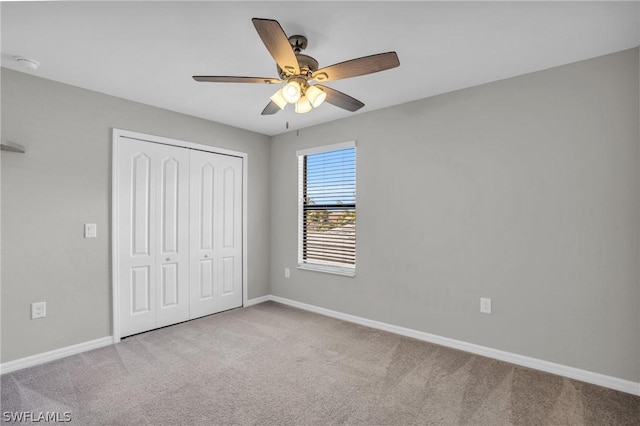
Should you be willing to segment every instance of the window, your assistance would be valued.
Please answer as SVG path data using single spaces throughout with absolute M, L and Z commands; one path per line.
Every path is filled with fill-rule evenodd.
M 355 275 L 356 254 L 356 185 L 355 142 L 345 143 L 298 151 L 299 214 L 298 227 L 299 236 L 298 253 L 298 267 L 302 268 L 348 275 Z

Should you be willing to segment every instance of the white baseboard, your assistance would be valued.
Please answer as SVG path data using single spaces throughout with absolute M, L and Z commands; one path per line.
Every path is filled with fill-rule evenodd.
M 263 296 L 251 299 L 246 300 L 244 304 L 244 307 L 248 307 L 261 303 L 271 300 L 271 295 L 265 295 L 267 296 Z
M 486 347 L 415 330 L 364 318 L 276 296 L 270 295 L 262 298 L 330 317 L 397 334 L 440 345 L 480 355 L 491 358 L 534 369 L 601 386 L 636 395 L 640 395 L 640 383 L 601 374 L 538 359 Z
M 106 337 L 74 345 L 34 355 L 0 364 L 0 374 L 8 373 L 25 368 L 30 367 L 84 352 L 120 342 L 120 338 L 115 338 L 111 336 Z M 244 304 L 244 307 L 247 307 L 268 301 L 272 296 L 269 295 L 247 300 Z
M 0 364 L 0 374 L 10 373 L 14 371 L 44 363 L 91 350 L 107 346 L 113 344 L 114 340 L 112 336 L 102 338 L 93 340 L 38 354 Z
M 495 349 L 389 324 L 356 316 L 272 295 L 267 295 L 245 301 L 244 307 L 248 307 L 268 301 L 272 301 L 330 317 L 397 334 L 440 345 L 484 356 L 522 366 L 570 378 L 640 396 L 640 383 L 601 374 L 525 356 Z M 112 336 L 90 341 L 62 348 L 0 364 L 0 374 L 7 373 L 95 349 L 110 345 L 116 342 Z

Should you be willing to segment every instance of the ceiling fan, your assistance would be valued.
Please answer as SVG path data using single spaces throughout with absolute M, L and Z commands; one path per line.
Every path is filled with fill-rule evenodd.
M 310 56 L 301 53 L 307 46 L 307 38 L 301 35 L 287 37 L 277 20 L 253 18 L 252 21 L 262 41 L 276 62 L 279 78 L 220 76 L 193 76 L 194 80 L 201 82 L 242 83 L 276 84 L 287 83 L 271 97 L 271 100 L 262 112 L 262 116 L 274 114 L 285 108 L 286 104 L 294 104 L 296 113 L 305 113 L 321 105 L 324 101 L 349 111 L 356 111 L 364 106 L 362 102 L 341 92 L 315 82 L 323 83 L 378 72 L 400 66 L 396 52 L 389 52 L 367 56 L 339 63 L 319 69 L 317 60 Z

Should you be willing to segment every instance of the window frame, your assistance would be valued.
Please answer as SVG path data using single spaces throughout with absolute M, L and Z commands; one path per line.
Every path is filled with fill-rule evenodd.
M 298 241 L 297 268 L 299 269 L 354 277 L 356 275 L 357 257 L 357 218 L 355 223 L 356 233 L 356 262 L 352 267 L 348 266 L 327 265 L 304 261 L 304 211 L 305 177 L 304 162 L 307 155 L 319 154 L 334 151 L 356 148 L 356 141 L 346 142 L 320 146 L 296 151 L 298 168 Z M 357 211 L 357 170 L 356 171 L 356 188 L 355 211 Z M 357 168 L 357 149 L 355 152 L 354 165 Z

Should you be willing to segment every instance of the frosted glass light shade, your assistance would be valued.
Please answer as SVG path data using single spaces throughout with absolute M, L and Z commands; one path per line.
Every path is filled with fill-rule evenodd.
M 313 107 L 316 108 L 322 104 L 325 100 L 327 95 L 323 90 L 315 86 L 311 86 L 307 88 L 305 95 L 308 99 Z
M 301 87 L 299 83 L 295 81 L 291 81 L 282 89 L 282 93 L 285 100 L 290 103 L 296 103 L 300 99 L 301 95 Z
M 298 113 L 305 113 L 311 111 L 312 107 L 312 105 L 308 98 L 306 96 L 303 96 L 296 102 L 295 107 L 295 112 Z
M 287 101 L 284 97 L 282 91 L 283 93 L 283 89 L 280 89 L 273 95 L 269 98 L 282 110 L 287 105 Z

